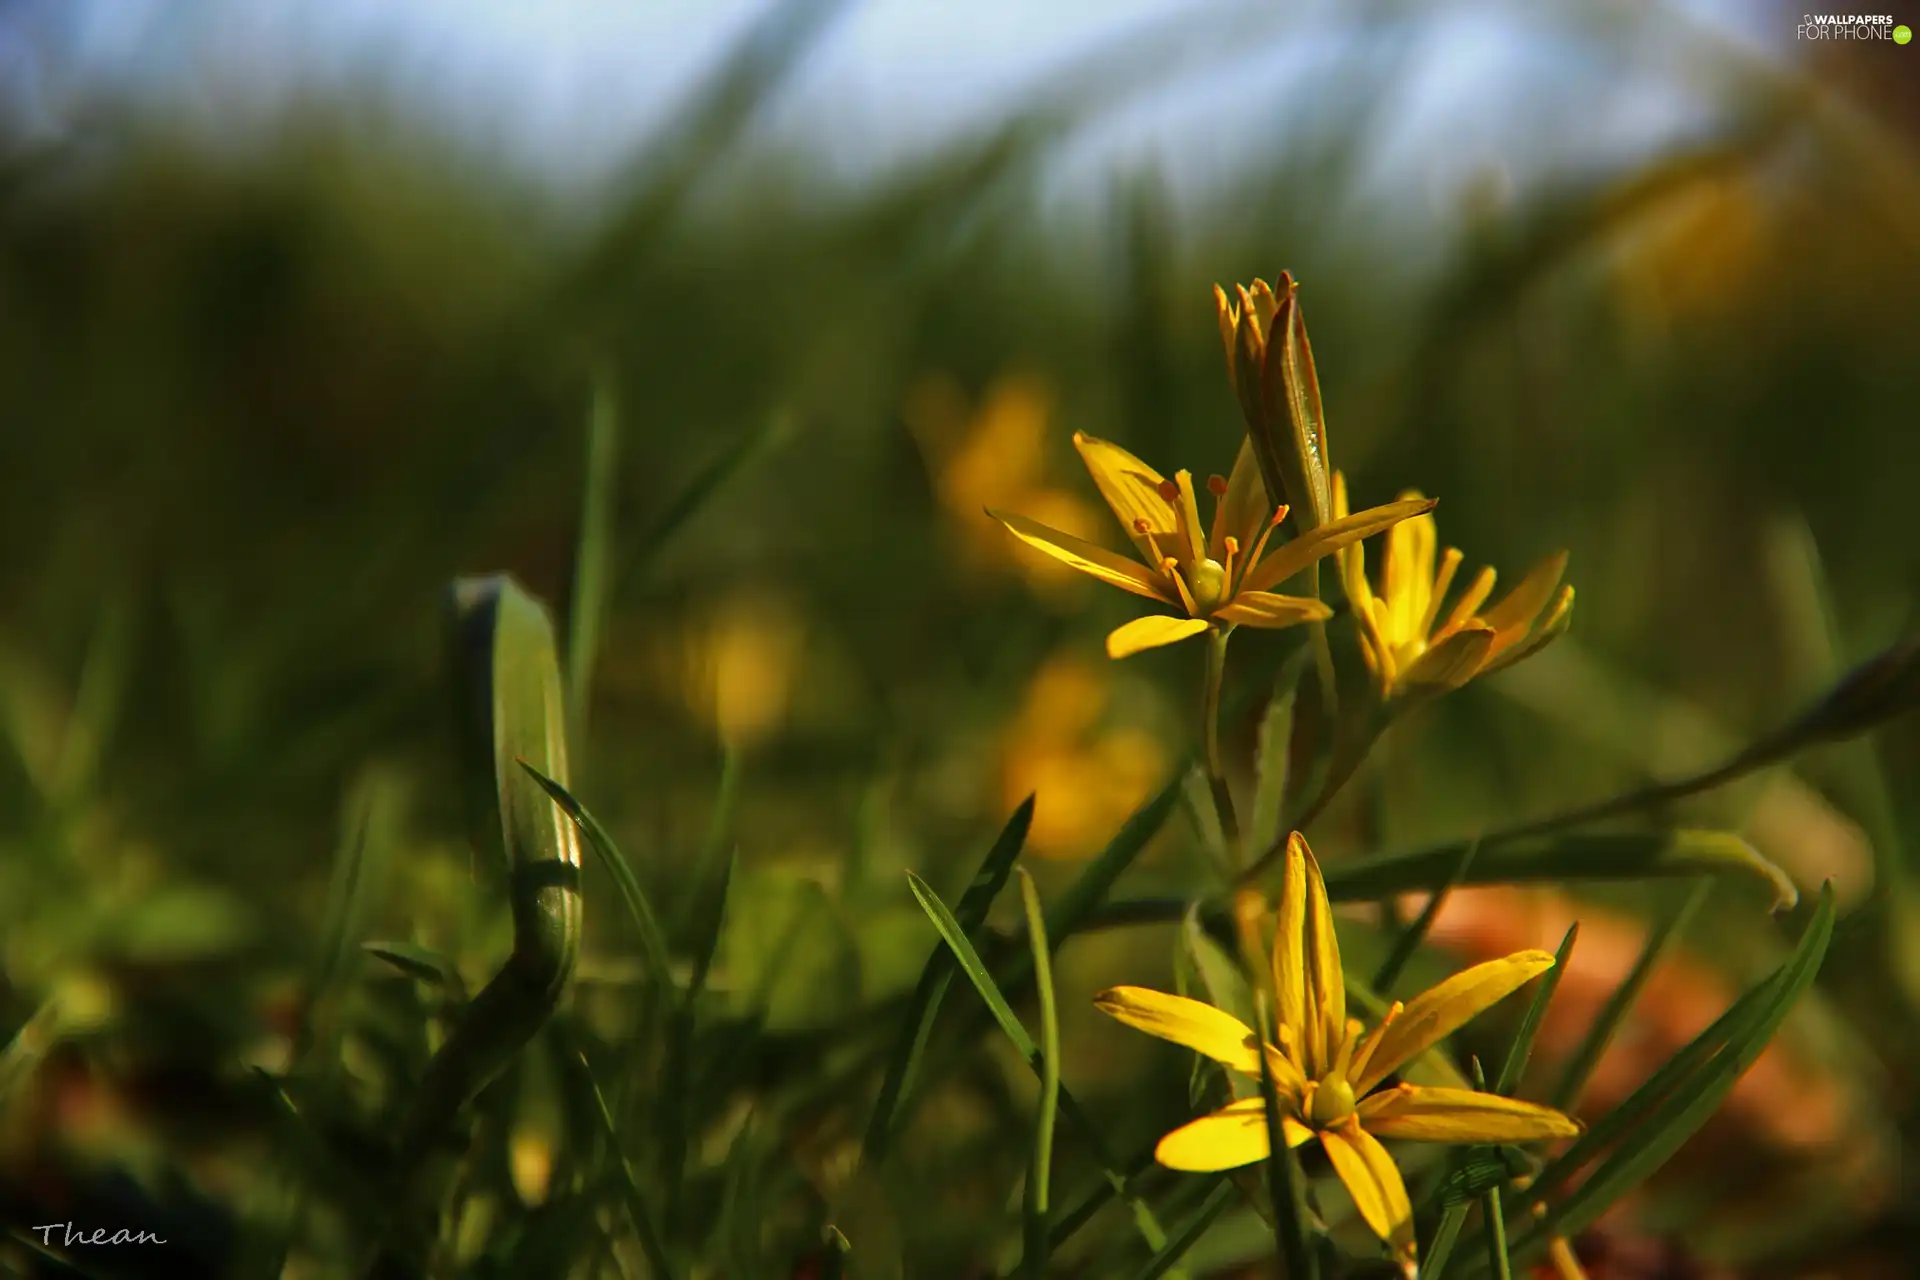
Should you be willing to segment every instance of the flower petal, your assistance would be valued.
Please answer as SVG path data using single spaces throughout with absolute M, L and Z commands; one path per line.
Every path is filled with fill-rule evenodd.
M 1324 620 L 1332 616 L 1332 609 L 1320 600 L 1256 591 L 1242 591 L 1226 604 L 1215 610 L 1213 617 L 1238 624 L 1265 629 L 1278 629 L 1303 623 Z
M 1251 570 L 1241 586 L 1243 590 L 1264 591 L 1287 580 L 1322 557 L 1359 540 L 1387 529 L 1402 520 L 1430 510 L 1437 504 L 1429 499 L 1409 499 L 1371 508 L 1325 524 L 1281 546 Z
M 1278 1027 L 1291 1035 L 1298 1062 L 1309 1077 L 1317 1077 L 1323 1066 L 1314 1049 L 1317 1038 L 1310 1034 L 1306 971 L 1306 919 L 1308 860 L 1310 856 L 1303 836 L 1295 831 L 1289 836 L 1283 857 L 1283 875 L 1280 896 L 1275 905 L 1275 936 L 1272 954 L 1272 975 L 1276 995 Z
M 1530 657 L 1564 634 L 1570 624 L 1575 592 L 1571 585 L 1563 585 L 1544 619 L 1527 639 L 1513 647 L 1502 648 L 1497 643 L 1484 670 L 1490 672 L 1502 669 Z
M 1098 1009 L 1128 1026 L 1201 1053 L 1228 1068 L 1257 1078 L 1261 1071 L 1256 1033 L 1226 1012 L 1204 1002 L 1144 988 L 1123 986 L 1101 992 L 1093 1001 Z
M 1307 901 L 1306 924 L 1306 979 L 1310 1026 L 1318 1037 L 1317 1052 L 1321 1071 L 1327 1070 L 1346 1029 L 1346 1002 L 1342 966 L 1329 903 L 1320 869 L 1304 837 L 1300 837 L 1300 846 L 1305 856 Z
M 1226 491 L 1218 500 L 1211 533 L 1209 553 L 1216 561 L 1225 562 L 1225 541 L 1228 536 L 1236 539 L 1242 555 L 1249 554 L 1271 507 L 1250 439 L 1244 439 L 1228 479 Z
M 1383 1240 L 1389 1243 L 1397 1259 L 1404 1264 L 1413 1260 L 1415 1247 L 1412 1229 L 1412 1210 L 1402 1175 L 1379 1142 L 1351 1118 L 1338 1126 L 1321 1132 L 1321 1140 L 1335 1171 L 1348 1190 L 1367 1225 Z
M 1575 1136 L 1582 1130 L 1576 1120 L 1545 1106 L 1480 1091 L 1408 1085 L 1368 1095 L 1356 1110 L 1366 1128 L 1379 1137 L 1464 1144 L 1487 1143 L 1514 1143 Z
M 1076 431 L 1072 441 L 1104 499 L 1145 558 L 1156 564 L 1162 552 L 1155 550 L 1154 535 L 1168 536 L 1177 529 L 1173 507 L 1159 492 L 1166 478 L 1124 448 Z M 1143 520 L 1147 526 L 1145 533 L 1138 524 Z
M 1212 1172 L 1237 1168 L 1267 1159 L 1270 1149 L 1263 1098 L 1257 1096 L 1240 1100 L 1165 1135 L 1155 1148 L 1155 1158 L 1162 1166 L 1186 1172 Z M 1292 1116 L 1282 1116 L 1282 1126 L 1290 1147 L 1299 1147 L 1314 1138 L 1315 1132 Z
M 1478 674 L 1487 661 L 1497 636 L 1495 631 L 1476 622 L 1469 624 L 1423 654 L 1409 666 L 1399 680 L 1405 687 L 1433 691 L 1457 688 Z
M 990 510 L 986 513 L 1000 522 L 1021 541 L 1083 572 L 1129 592 L 1169 605 L 1178 604 L 1173 595 L 1165 590 L 1158 575 L 1140 564 L 1083 539 L 1053 529 L 1021 516 L 1000 513 Z
M 1499 602 L 1481 615 L 1483 621 L 1500 633 L 1501 647 L 1505 647 L 1525 634 L 1553 595 L 1564 573 L 1568 560 L 1568 553 L 1561 551 L 1539 563 Z
M 1357 1095 L 1363 1096 L 1384 1078 L 1554 964 L 1554 955 L 1540 950 L 1528 950 L 1476 965 L 1456 974 L 1412 999 L 1382 1034 L 1363 1074 L 1352 1082 Z
M 1426 637 L 1421 624 L 1427 613 L 1434 584 L 1435 558 L 1437 550 L 1437 524 L 1429 513 L 1400 522 L 1387 532 L 1382 594 L 1387 604 L 1389 634 L 1397 645 Z M 1421 497 L 1415 491 L 1401 495 L 1403 499 Z
M 1163 615 L 1149 615 L 1116 628 L 1107 638 L 1107 653 L 1110 658 L 1118 660 L 1148 649 L 1173 644 L 1207 630 L 1210 624 L 1205 619 L 1179 618 Z

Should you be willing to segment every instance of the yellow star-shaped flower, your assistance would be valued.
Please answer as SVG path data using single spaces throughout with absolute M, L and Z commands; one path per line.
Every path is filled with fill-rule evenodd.
M 1348 1016 L 1340 956 L 1322 876 L 1304 838 L 1295 832 L 1287 846 L 1271 958 L 1277 1045 L 1265 1044 L 1240 1019 L 1201 1001 L 1136 987 L 1115 987 L 1096 996 L 1097 1007 L 1129 1026 L 1195 1050 L 1248 1078 L 1258 1079 L 1264 1054 L 1282 1110 L 1282 1127 L 1290 1147 L 1318 1139 L 1366 1223 L 1410 1270 L 1415 1256 L 1411 1207 L 1403 1178 L 1379 1139 L 1407 1139 L 1461 1144 L 1516 1143 L 1575 1136 L 1578 1122 L 1544 1106 L 1469 1089 L 1382 1084 L 1396 1071 L 1555 963 L 1549 952 L 1525 951 L 1466 969 L 1406 1003 L 1395 1002 L 1371 1031 Z M 1270 1151 L 1263 1099 L 1256 1094 L 1166 1134 L 1155 1150 L 1159 1163 L 1182 1171 L 1213 1172 L 1266 1160 Z M 1268 906 L 1256 891 L 1246 891 L 1237 905 L 1243 931 L 1254 935 Z
M 1323 557 L 1433 507 L 1430 499 L 1409 499 L 1366 510 L 1323 525 L 1265 554 L 1269 537 L 1288 509 L 1272 507 L 1250 445 L 1243 444 L 1230 477 L 1208 481 L 1217 503 L 1210 529 L 1202 529 L 1191 472 L 1179 471 L 1170 481 L 1122 447 L 1077 432 L 1073 440 L 1098 489 L 1131 537 L 1141 559 L 1134 560 L 1021 516 L 988 511 L 1024 543 L 1106 583 L 1181 611 L 1176 615 L 1152 615 L 1121 626 L 1107 638 L 1108 655 L 1116 659 L 1199 635 L 1210 628 L 1240 625 L 1274 629 L 1327 618 L 1331 611 L 1319 600 L 1273 593 L 1272 589 Z
M 1422 513 L 1397 525 L 1388 533 L 1384 567 L 1377 594 L 1366 578 L 1363 548 L 1349 545 L 1338 553 L 1344 587 L 1361 627 L 1361 647 L 1385 697 L 1412 692 L 1436 692 L 1457 688 L 1475 677 L 1516 663 L 1541 649 L 1565 631 L 1571 619 L 1574 588 L 1559 585 L 1568 559 L 1564 551 L 1544 560 L 1496 604 L 1481 611 L 1495 584 L 1495 570 L 1484 566 L 1462 592 L 1442 622 L 1439 612 L 1463 557 L 1451 546 L 1437 557 L 1437 526 L 1431 514 Z M 1333 508 L 1336 518 L 1347 514 L 1345 477 L 1334 474 Z M 1416 491 L 1405 492 L 1402 501 L 1420 498 Z

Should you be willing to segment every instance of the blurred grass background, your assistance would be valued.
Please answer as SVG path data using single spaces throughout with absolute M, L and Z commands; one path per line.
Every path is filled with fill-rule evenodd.
M 1569 641 L 1396 732 L 1387 761 L 1314 836 L 1327 859 L 1465 834 L 1694 767 L 1784 719 L 1838 670 L 1915 628 L 1913 381 L 1920 338 L 1920 105 L 1910 47 L 1793 44 L 1786 11 L 1759 5 L 1715 26 L 1668 8 L 1379 7 L 1277 18 L 1204 6 L 1098 41 L 956 136 L 850 178 L 849 145 L 782 132 L 781 94 L 860 7 L 796 3 L 768 12 L 601 182 L 543 183 L 479 144 L 410 115 L 399 70 L 315 92 L 236 143 L 126 87 L 61 77 L 74 50 L 47 6 L 0 7 L 13 83 L 66 88 L 11 95 L 0 215 L 0 1028 L 11 1034 L 51 1002 L 77 1012 L 44 1062 L 13 1044 L 1 1146 L 9 1215 L 81 1195 L 78 1168 L 172 1169 L 214 1204 L 243 1192 L 273 1118 L 240 1102 L 245 1062 L 284 1063 L 342 826 L 368 821 L 393 848 L 365 930 L 488 961 L 505 943 L 455 823 L 438 610 L 455 573 L 508 570 L 567 616 L 595 379 L 617 405 L 610 594 L 573 786 L 676 903 L 712 807 L 723 741 L 743 758 L 735 831 L 742 859 L 714 986 L 782 1034 L 825 1028 L 910 985 L 932 939 L 900 872 L 956 886 L 1020 798 L 1039 792 L 1031 850 L 1070 875 L 1185 755 L 1197 657 L 1176 651 L 1108 665 L 1098 643 L 1123 608 L 1020 554 L 980 508 L 1012 508 L 1104 541 L 1112 531 L 1068 444 L 1076 429 L 1119 441 L 1162 468 L 1226 471 L 1239 430 L 1211 313 L 1210 287 L 1290 268 L 1304 283 L 1336 459 L 1365 503 L 1413 486 L 1437 497 L 1443 537 L 1508 576 L 1564 545 L 1582 603 Z M 1807 1229 L 1912 1264 L 1905 1203 L 1918 977 L 1855 931 L 1828 971 L 1826 1016 L 1773 1094 L 1756 1084 L 1721 1145 L 1775 1151 L 1779 1187 L 1809 1167 L 1850 1190 Z M 1809 890 L 1831 874 L 1862 920 L 1897 909 L 1869 891 L 1900 869 L 1918 741 L 1910 721 L 1683 806 L 1683 819 L 1739 829 Z M 1020 1168 L 1006 1084 L 978 1075 L 924 1115 L 919 1187 L 968 1149 L 993 1154 L 922 1217 L 886 1226 L 926 1260 L 975 1237 Z M 1093 1021 L 1095 985 L 1164 974 L 1164 934 L 1091 937 L 1062 957 L 1068 1078 L 1109 1099 L 1171 1063 Z M 1479 158 L 1409 134 L 1447 21 L 1503 31 L 1545 61 L 1491 84 Z M 1751 902 L 1703 916 L 1670 1001 L 1742 982 L 1774 945 Z M 1465 951 L 1554 944 L 1566 906 L 1533 894 L 1456 903 L 1435 938 Z M 633 944 L 600 869 L 590 866 L 580 1005 L 617 1000 Z M 1610 145 L 1590 94 L 1596 69 L 1684 107 L 1656 142 Z M 1162 149 L 1110 145 L 1116 128 L 1153 112 L 1183 120 L 1205 182 Z M 1171 892 L 1194 882 L 1193 837 L 1176 823 L 1134 877 Z M 833 1183 L 832 1132 L 775 1139 L 818 1190 Z M 1603 895 L 1629 962 L 1647 893 Z M 1114 1120 L 1143 1138 L 1181 1111 L 1177 1087 L 1160 1110 Z M 1640 1038 L 1665 1045 L 1657 1000 Z M 215 39 L 183 19 L 155 31 Z

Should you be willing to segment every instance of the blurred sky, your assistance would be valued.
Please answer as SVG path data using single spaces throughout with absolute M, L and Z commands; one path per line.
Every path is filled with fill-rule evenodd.
M 759 125 L 763 140 L 811 143 L 824 172 L 856 181 L 994 119 L 1045 91 L 1068 60 L 1143 24 L 1185 28 L 1195 40 L 1165 39 L 1168 74 L 1104 120 L 1082 175 L 1150 160 L 1183 187 L 1242 169 L 1314 85 L 1315 65 L 1336 67 L 1366 42 L 1396 41 L 1406 59 L 1394 78 L 1402 96 L 1375 160 L 1383 170 L 1442 193 L 1462 173 L 1491 163 L 1509 169 L 1615 160 L 1712 123 L 1703 113 L 1713 96 L 1689 50 L 1705 44 L 1741 56 L 1791 56 L 1794 15 L 1769 0 L 1690 0 L 1669 6 L 1613 3 L 1435 5 L 1210 3 L 1205 0 L 867 0 L 849 5 Z M 16 134 L 60 135 L 76 101 L 100 97 L 178 122 L 212 143 L 257 137 L 297 105 L 393 106 L 451 134 L 474 154 L 559 186 L 593 185 L 664 124 L 726 50 L 766 10 L 766 0 L 96 0 L 0 0 L 0 87 Z M 1594 31 L 1628 56 L 1595 57 Z

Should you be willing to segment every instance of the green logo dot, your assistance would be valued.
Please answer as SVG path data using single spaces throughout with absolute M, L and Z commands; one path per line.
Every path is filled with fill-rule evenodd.
M 1892 38 L 1896 44 L 1905 45 L 1909 43 L 1912 38 L 1912 32 L 1908 26 L 1900 25 L 1895 27 L 1892 33 Z

